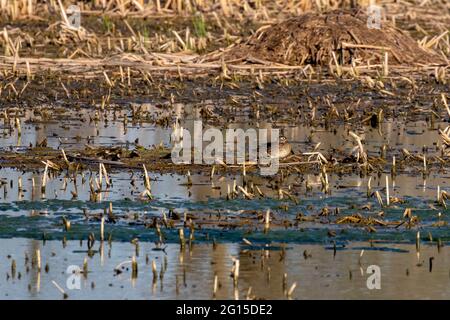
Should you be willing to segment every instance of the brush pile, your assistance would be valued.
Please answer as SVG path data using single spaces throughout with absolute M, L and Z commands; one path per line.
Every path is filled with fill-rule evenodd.
M 443 58 L 431 51 L 427 51 L 420 47 L 417 42 L 404 32 L 394 27 L 388 22 L 382 22 L 380 29 L 368 28 L 367 24 L 368 18 L 364 11 L 358 10 L 349 11 L 345 10 L 336 10 L 326 13 L 309 12 L 282 22 L 270 27 L 260 29 L 244 43 L 233 47 L 224 53 L 224 57 L 227 61 L 239 59 L 260 59 L 290 65 L 301 65 L 305 64 L 324 65 L 337 63 L 341 64 L 362 63 L 378 64 L 384 61 L 385 52 L 388 53 L 389 63 L 394 65 L 405 64 L 446 64 Z

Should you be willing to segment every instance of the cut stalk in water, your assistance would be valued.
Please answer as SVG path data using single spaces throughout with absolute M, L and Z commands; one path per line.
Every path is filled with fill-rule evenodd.
M 387 175 L 386 176 L 386 206 L 389 206 L 390 204 L 389 186 L 389 179 Z
M 181 249 L 184 248 L 185 244 L 184 230 L 185 229 L 181 228 L 179 230 L 179 240 Z
M 104 239 L 104 229 L 105 217 L 103 217 L 101 218 L 100 231 L 100 239 L 103 243 Z
M 420 231 L 417 231 L 416 240 L 416 250 L 419 254 L 420 250 Z
M 88 272 L 88 262 L 87 257 L 85 257 L 83 263 L 83 275 L 86 279 L 87 278 Z
M 269 208 L 266 212 L 264 220 L 264 230 L 267 232 L 269 230 L 270 226 L 270 210 Z
M 191 186 L 192 185 L 192 181 L 190 172 L 188 169 L 187 176 L 187 186 Z
M 213 297 L 215 297 L 217 293 L 218 287 L 218 278 L 217 273 L 214 277 L 213 292 Z
M 47 180 L 48 168 L 48 161 L 45 167 L 42 179 L 41 192 L 43 197 L 45 197 L 45 193 Z
M 384 206 L 382 198 L 379 191 L 377 190 L 375 193 L 377 199 L 380 206 L 382 207 Z
M 102 163 L 101 162 L 101 166 L 105 179 L 105 181 L 108 189 L 111 185 L 111 182 L 108 175 L 105 165 Z
M 37 267 L 37 271 L 40 272 L 41 270 L 41 258 L 40 249 L 36 249 L 36 255 Z
M 396 174 L 396 159 L 394 155 L 393 158 L 392 163 L 391 174 L 393 178 L 394 178 L 394 177 Z
M 138 265 L 136 260 L 136 256 L 133 256 L 132 259 L 132 264 L 131 262 L 132 268 L 132 279 L 137 278 L 138 272 Z
M 297 285 L 297 282 L 294 282 L 291 286 L 287 293 L 287 297 L 290 298 L 291 298 Z
M 427 165 L 426 156 L 424 153 L 423 158 L 423 171 L 425 175 L 427 172 Z
M 237 286 L 239 275 L 240 262 L 239 259 L 235 259 L 234 262 L 232 270 L 232 274 L 233 282 L 234 286 Z
M 372 194 L 371 187 L 371 181 L 372 177 L 369 177 L 367 185 L 367 196 L 369 199 Z
M 157 270 L 156 263 L 153 259 L 152 264 L 152 268 L 153 278 L 153 282 L 156 282 L 158 275 Z
M 146 190 L 150 193 L 151 193 L 151 187 L 150 180 L 145 164 L 143 164 L 144 174 L 145 179 L 144 181 Z

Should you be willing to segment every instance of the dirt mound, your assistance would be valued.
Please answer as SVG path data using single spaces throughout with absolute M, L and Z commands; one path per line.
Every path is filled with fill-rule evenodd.
M 389 53 L 389 64 L 428 64 L 435 63 L 440 64 L 445 63 L 441 57 L 434 53 L 423 50 L 410 36 L 386 22 L 382 22 L 381 29 L 369 29 L 367 25 L 368 17 L 362 10 L 346 11 L 340 9 L 323 14 L 310 12 L 261 30 L 251 37 L 246 43 L 236 46 L 224 54 L 225 60 L 242 59 L 251 57 L 290 65 L 315 64 L 329 65 L 334 51 L 339 64 L 347 64 L 360 61 L 365 63 L 368 61 L 372 64 L 382 62 L 385 52 Z

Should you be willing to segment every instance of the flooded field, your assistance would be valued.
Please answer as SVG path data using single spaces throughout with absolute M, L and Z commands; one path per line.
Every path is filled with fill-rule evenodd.
M 98 164 L 75 173 L 54 171 L 47 179 L 45 191 L 42 187 L 43 169 L 23 170 L 9 166 L 0 169 L 0 222 L 2 271 L 1 297 L 8 299 L 187 299 L 229 299 L 240 298 L 287 299 L 315 299 L 342 298 L 346 299 L 427 298 L 447 299 L 450 274 L 448 247 L 448 211 L 436 198 L 448 190 L 448 172 L 443 168 L 434 168 L 425 174 L 416 174 L 421 162 L 393 175 L 389 172 L 362 176 L 347 172 L 331 172 L 328 176 L 329 191 L 324 192 L 319 173 L 291 173 L 277 182 L 254 173 L 221 172 L 211 177 L 209 173 L 192 171 L 190 178 L 180 173 L 150 173 L 152 200 L 141 197 L 146 183 L 141 168 L 111 167 L 108 171 L 109 186 L 103 183 L 94 201 L 89 181 L 99 177 Z M 136 148 L 136 138 L 145 149 L 160 145 L 169 146 L 172 128 L 151 124 L 98 120 L 93 126 L 88 122 L 89 110 L 82 110 L 77 117 L 66 111 L 63 122 L 29 123 L 23 125 L 20 137 L 7 129 L 0 140 L 5 151 L 17 153 L 18 158 L 46 138 L 48 148 L 76 152 L 84 142 L 93 146 Z M 383 145 L 400 146 L 417 153 L 425 147 L 434 155 L 439 134 L 420 121 L 394 125 L 387 120 L 380 128 L 383 134 L 369 126 L 365 128 L 365 145 L 369 154 L 379 156 Z M 284 132 L 297 154 L 323 140 L 318 150 L 325 153 L 332 148 L 352 149 L 352 142 L 342 143 L 345 125 L 328 130 L 299 125 L 284 128 Z M 369 290 L 366 283 L 370 274 L 366 269 L 372 265 L 380 266 L 382 273 L 381 290 Z M 243 195 L 229 196 L 230 185 L 237 191 L 240 186 L 255 194 L 254 186 L 259 186 L 260 195 L 250 200 Z M 234 259 L 240 260 L 240 273 L 237 286 L 230 277 Z M 83 268 L 87 263 L 88 273 L 67 273 L 67 268 Z M 382 205 L 367 189 L 369 178 L 372 192 L 379 191 L 382 196 Z M 391 205 L 386 206 L 386 176 L 389 182 Z M 139 275 L 132 275 L 131 260 L 135 256 Z M 38 249 L 43 270 L 38 273 L 35 258 Z M 186 245 L 181 247 L 179 229 L 185 229 Z M 401 159 L 401 151 L 393 147 L 389 152 Z M 266 228 L 266 210 L 270 210 L 270 228 Z M 80 284 L 80 289 L 73 289 L 68 279 Z M 287 294 L 295 282 L 296 286 L 291 295 Z M 119 273 L 114 269 L 124 262 Z M 280 197 L 280 188 L 288 192 Z M 412 216 L 404 215 L 411 208 Z M 188 127 L 190 119 L 181 124 Z M 446 123 L 435 123 L 442 128 Z
M 404 299 L 449 299 L 449 259 L 448 248 L 437 249 L 436 245 L 424 242 L 421 256 L 417 257 L 415 245 L 384 243 L 355 243 L 339 246 L 336 252 L 330 246 L 290 244 L 252 245 L 225 243 L 214 246 L 210 244 L 196 244 L 189 250 L 180 251 L 178 245 L 168 244 L 164 251 L 156 250 L 152 243 L 140 243 L 137 256 L 135 244 L 119 242 L 96 244 L 92 254 L 88 255 L 86 245 L 76 241 L 69 241 L 64 245 L 59 241 L 43 241 L 23 239 L 2 240 L 0 252 L 3 260 L 0 272 L 10 276 L 1 280 L 2 299 L 60 299 L 64 297 L 53 282 L 64 288 L 69 299 L 193 299 L 233 299 L 237 298 L 276 299 L 285 299 L 293 283 L 298 283 L 290 299 L 327 299 L 339 297 L 345 299 L 369 299 L 396 298 L 400 296 Z M 378 263 L 382 269 L 381 290 L 371 290 L 367 289 L 368 267 Z M 239 284 L 234 285 L 230 273 L 233 264 L 232 257 L 240 260 Z M 36 250 L 40 250 L 42 271 L 38 272 L 32 260 Z M 84 270 L 83 265 L 87 265 L 87 273 L 74 276 L 67 268 Z M 137 274 L 133 275 L 131 261 L 134 255 L 138 266 Z M 16 261 L 15 275 L 11 275 L 11 262 Z M 217 276 L 217 289 L 214 295 L 214 281 Z M 65 288 L 68 281 L 72 291 Z
M 445 299 L 450 299 L 449 210 L 446 203 L 450 197 L 450 132 L 449 41 L 450 7 L 442 1 L 378 1 L 383 12 L 381 28 L 370 28 L 365 1 L 280 2 L 276 1 L 107 1 L 77 2 L 82 25 L 72 26 L 73 17 L 66 12 L 72 1 L 16 1 L 13 5 L 0 1 L 0 128 L 0 299 Z M 245 135 L 231 141 L 225 140 L 228 131 L 268 132 L 279 140 L 252 145 Z M 213 129 L 222 148 L 206 155 L 210 140 L 204 136 Z M 173 151 L 182 141 L 188 160 L 177 162 Z M 243 142 L 246 149 L 242 162 L 234 161 L 235 146 Z M 263 164 L 261 150 L 270 149 L 270 162 Z M 276 171 L 268 176 L 261 172 L 276 162 Z

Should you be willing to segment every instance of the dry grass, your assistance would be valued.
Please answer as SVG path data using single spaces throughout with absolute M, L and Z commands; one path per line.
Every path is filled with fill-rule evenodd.
M 293 62 L 301 67 L 286 66 L 292 59 L 278 59 L 266 54 L 253 54 L 244 60 L 223 62 L 220 58 L 223 50 L 227 51 L 262 34 L 272 25 L 309 11 L 321 12 L 354 6 L 366 7 L 369 1 L 331 0 L 272 1 L 264 0 L 150 0 L 99 0 L 87 2 L 56 0 L 43 1 L 35 0 L 0 0 L 0 61 L 3 75 L 20 71 L 30 78 L 32 74 L 46 68 L 72 73 L 83 72 L 80 77 L 98 73 L 103 74 L 103 69 L 116 71 L 120 68 L 129 68 L 151 72 L 169 72 L 178 77 L 182 74 L 218 74 L 226 78 L 233 73 L 253 74 L 257 71 L 290 73 L 301 72 L 306 78 L 314 73 L 308 64 L 316 64 L 321 59 L 305 59 L 301 48 L 284 48 L 283 56 L 301 57 Z M 448 29 L 450 14 L 441 14 L 448 11 L 450 4 L 444 0 L 412 0 L 399 2 L 392 0 L 377 1 L 384 9 L 384 23 L 389 20 L 392 28 L 399 27 L 412 33 L 420 48 L 429 52 L 433 50 L 445 61 L 450 57 L 450 45 Z M 332 49 L 323 58 L 331 74 L 342 76 L 347 73 L 353 78 L 365 73 L 381 73 L 385 75 L 393 71 L 393 65 L 400 56 L 406 57 L 408 65 L 398 68 L 398 72 L 418 70 L 409 64 L 413 59 L 408 59 L 408 55 L 414 56 L 416 52 L 400 52 L 397 47 L 388 58 L 379 50 L 366 50 L 362 48 L 350 48 L 346 51 L 368 52 L 378 57 L 377 61 L 367 64 L 367 59 L 357 60 L 351 67 L 345 66 L 346 58 L 340 54 L 339 49 L 330 45 Z M 67 25 L 64 9 L 75 2 L 81 7 L 82 25 L 78 30 Z M 433 70 L 434 76 L 442 82 L 446 81 L 448 69 L 445 65 L 437 68 L 424 62 L 424 70 Z M 341 40 L 340 45 L 361 45 L 361 43 Z M 417 49 L 414 43 L 407 43 L 409 51 Z M 366 43 L 362 41 L 362 45 L 386 46 L 375 43 Z M 319 43 L 330 44 L 328 39 L 318 39 Z
M 282 14 L 289 13 L 299 14 L 310 10 L 325 11 L 340 8 L 348 8 L 353 3 L 364 6 L 369 4 L 370 0 L 304 0 L 296 1 L 240 0 L 153 0 L 149 1 L 139 0 L 95 0 L 88 2 L 84 2 L 61 0 L 61 3 L 66 7 L 71 4 L 78 4 L 85 14 L 97 14 L 106 13 L 110 15 L 118 15 L 125 17 L 133 15 L 144 16 L 156 14 L 167 15 L 173 14 L 188 15 L 198 12 L 218 14 L 228 17 L 234 16 L 241 17 L 253 15 L 259 18 L 267 17 L 277 12 Z M 41 0 L 0 0 L 0 8 L 2 14 L 13 20 L 34 16 L 40 16 L 44 14 L 59 11 L 59 0 L 39 1 Z

